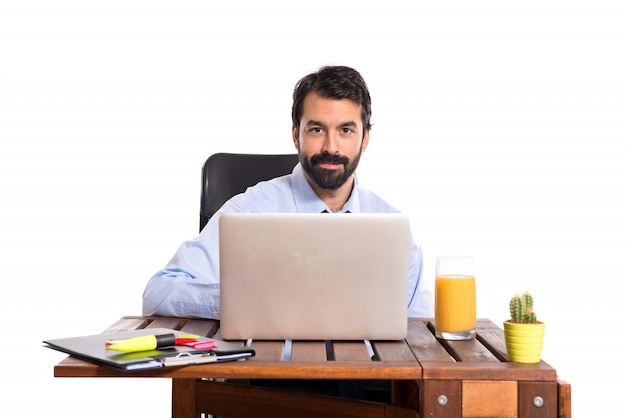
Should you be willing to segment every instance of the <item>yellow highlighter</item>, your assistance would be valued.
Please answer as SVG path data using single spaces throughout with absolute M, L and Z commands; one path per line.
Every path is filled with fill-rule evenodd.
M 153 335 L 140 336 L 124 340 L 107 341 L 105 344 L 106 349 L 127 352 L 134 352 L 154 350 L 159 348 L 170 347 L 177 345 L 181 345 L 193 341 L 198 341 L 199 337 L 195 335 L 186 335 L 177 337 L 174 333 L 169 334 Z

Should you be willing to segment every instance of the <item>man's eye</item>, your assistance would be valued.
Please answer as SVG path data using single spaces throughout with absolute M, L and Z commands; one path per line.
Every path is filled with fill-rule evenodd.
M 323 130 L 319 127 L 312 127 L 310 130 L 310 132 L 314 133 L 318 133 L 322 131 Z
M 342 131 L 344 134 L 348 134 L 353 132 L 353 129 L 346 127 L 345 126 L 342 130 Z

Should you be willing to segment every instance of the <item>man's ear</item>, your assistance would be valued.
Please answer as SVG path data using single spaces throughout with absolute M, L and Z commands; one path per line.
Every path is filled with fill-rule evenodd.
M 365 131 L 361 145 L 361 152 L 364 152 L 366 149 L 368 145 L 369 141 L 369 137 L 370 131 L 368 130 L 366 131 Z
M 296 126 L 292 126 L 292 138 L 296 149 L 299 150 L 299 144 L 298 133 L 298 129 Z

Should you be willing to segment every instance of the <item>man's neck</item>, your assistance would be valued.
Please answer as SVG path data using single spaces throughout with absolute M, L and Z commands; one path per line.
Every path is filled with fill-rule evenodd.
M 350 197 L 354 182 L 354 175 L 343 185 L 337 189 L 323 189 L 307 178 L 307 180 L 317 195 L 328 207 L 333 213 L 338 212 L 342 209 Z

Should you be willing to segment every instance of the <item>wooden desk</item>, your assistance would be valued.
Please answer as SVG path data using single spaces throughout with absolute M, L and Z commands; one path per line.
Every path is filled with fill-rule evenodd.
M 392 406 L 380 405 L 387 410 L 386 416 L 416 416 L 416 410 L 420 411 L 419 417 L 504 417 L 571 418 L 571 389 L 569 384 L 559 379 L 555 369 L 543 361 L 537 364 L 521 364 L 507 362 L 503 331 L 490 320 L 478 320 L 477 339 L 468 341 L 443 341 L 435 339 L 431 320 L 408 319 L 408 335 L 405 341 L 371 341 L 371 347 L 376 356 L 372 359 L 364 342 L 336 341 L 330 343 L 318 342 L 293 342 L 289 354 L 284 341 L 253 341 L 252 346 L 256 351 L 255 357 L 242 361 L 173 368 L 127 372 L 93 364 L 71 357 L 60 362 L 54 369 L 54 377 L 149 377 L 172 378 L 172 413 L 175 418 L 199 417 L 209 405 L 213 407 L 221 402 L 231 402 L 241 396 L 254 396 L 253 387 L 216 383 L 213 379 L 380 379 L 393 380 Z M 124 331 L 141 328 L 165 327 L 219 339 L 219 321 L 175 318 L 129 316 L 122 318 L 103 332 Z M 299 402 L 299 395 L 294 393 L 287 395 L 290 402 Z M 232 387 L 231 399 L 225 398 L 224 387 Z M 219 397 L 212 396 L 216 385 L 220 385 L 221 393 Z M 259 395 L 258 403 L 262 406 L 264 399 Z

